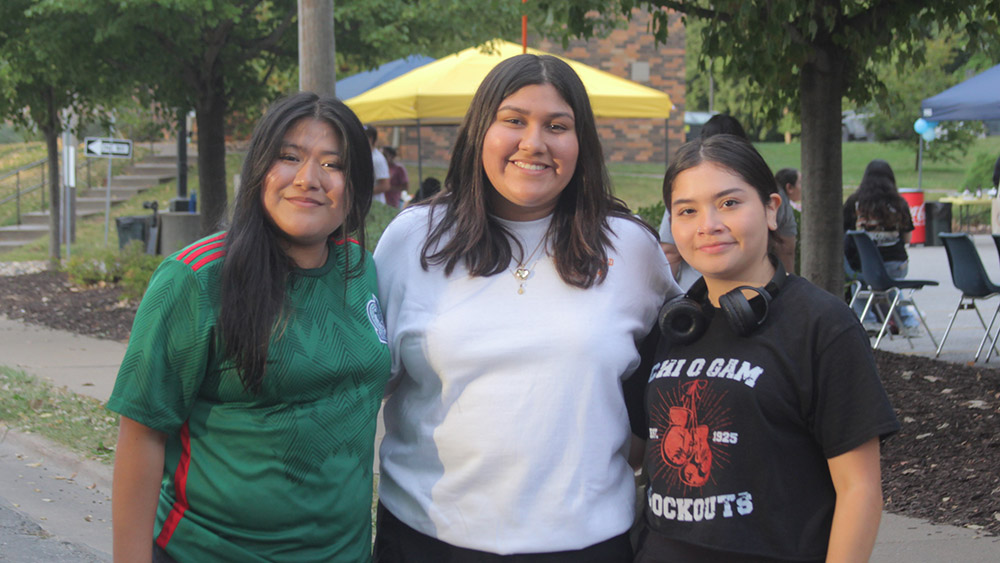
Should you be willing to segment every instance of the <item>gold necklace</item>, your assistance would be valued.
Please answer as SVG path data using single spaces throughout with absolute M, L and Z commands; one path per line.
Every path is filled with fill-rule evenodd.
M 518 294 L 523 294 L 525 291 L 525 284 L 532 272 L 531 270 L 534 265 L 537 265 L 537 259 L 534 264 L 528 265 L 532 260 L 537 252 L 540 250 L 547 239 L 547 235 L 542 237 L 538 244 L 528 257 L 519 261 L 517 268 L 512 272 L 515 278 L 519 281 Z

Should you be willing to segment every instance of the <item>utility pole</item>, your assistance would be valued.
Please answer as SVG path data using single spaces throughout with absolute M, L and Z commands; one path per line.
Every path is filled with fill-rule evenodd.
M 335 67 L 334 10 L 334 0 L 298 0 L 298 23 L 299 87 L 301 91 L 311 91 L 321 95 L 335 95 L 336 72 Z

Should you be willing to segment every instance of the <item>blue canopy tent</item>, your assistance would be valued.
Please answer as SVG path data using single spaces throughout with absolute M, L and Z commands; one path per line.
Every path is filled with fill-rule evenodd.
M 963 120 L 974 121 L 1000 119 L 1000 65 L 997 65 L 955 86 L 922 101 L 922 117 L 929 121 Z
M 921 104 L 923 118 L 917 122 L 922 125 L 925 119 L 932 128 L 938 121 L 980 121 L 1000 119 L 1000 65 L 997 65 L 934 96 L 924 99 Z M 918 155 L 918 189 L 922 189 L 922 157 L 924 137 L 921 137 Z M 933 133 L 930 133 L 928 140 L 933 139 Z
M 423 55 L 411 55 L 409 56 L 386 63 L 372 70 L 361 72 L 336 82 L 336 96 L 342 100 L 347 100 L 408 72 L 436 60 Z

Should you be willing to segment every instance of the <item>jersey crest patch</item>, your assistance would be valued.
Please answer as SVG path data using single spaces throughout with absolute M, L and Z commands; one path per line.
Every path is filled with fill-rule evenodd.
M 370 322 L 380 342 L 384 344 L 388 344 L 387 336 L 387 332 L 379 302 L 375 295 L 371 293 L 371 297 L 366 306 L 366 311 Z

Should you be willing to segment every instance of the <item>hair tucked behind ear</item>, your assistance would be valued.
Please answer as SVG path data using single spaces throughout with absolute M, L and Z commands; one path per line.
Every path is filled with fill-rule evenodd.
M 502 225 L 491 212 L 489 200 L 494 188 L 487 177 L 483 164 L 484 139 L 502 101 L 527 85 L 551 84 L 573 111 L 579 151 L 576 168 L 568 184 L 559 196 L 549 229 L 556 269 L 566 284 L 586 288 L 602 281 L 606 273 L 608 247 L 612 248 L 608 218 L 614 216 L 644 224 L 633 217 L 624 203 L 613 195 L 593 114 L 585 88 L 577 75 L 567 63 L 553 56 L 525 54 L 504 60 L 491 71 L 478 88 L 458 133 L 445 182 L 446 196 L 430 200 L 432 215 L 438 216 L 438 206 L 442 206 L 441 219 L 431 230 L 422 251 L 421 263 L 425 270 L 431 264 L 443 264 L 448 275 L 461 260 L 472 276 L 490 276 L 507 270 L 513 255 L 511 240 L 521 245 Z M 450 232 L 450 239 L 441 244 Z
M 263 208 L 262 195 L 266 175 L 278 157 L 286 132 L 301 119 L 316 119 L 329 124 L 340 137 L 348 206 L 344 224 L 330 235 L 340 243 L 340 251 L 331 253 L 331 259 L 338 259 L 346 280 L 361 275 L 364 259 L 364 221 L 371 203 L 373 180 L 372 164 L 369 147 L 361 124 L 351 110 L 335 98 L 318 96 L 312 93 L 300 93 L 275 102 L 254 129 L 242 170 L 242 184 L 235 201 L 232 223 L 226 235 L 226 255 L 221 274 L 221 304 L 218 322 L 219 335 L 224 355 L 233 361 L 245 388 L 254 393 L 260 392 L 265 374 L 269 344 L 283 311 L 286 293 L 295 265 L 280 245 L 282 234 Z M 360 252 L 350 252 L 345 243 L 350 237 L 362 247 Z

